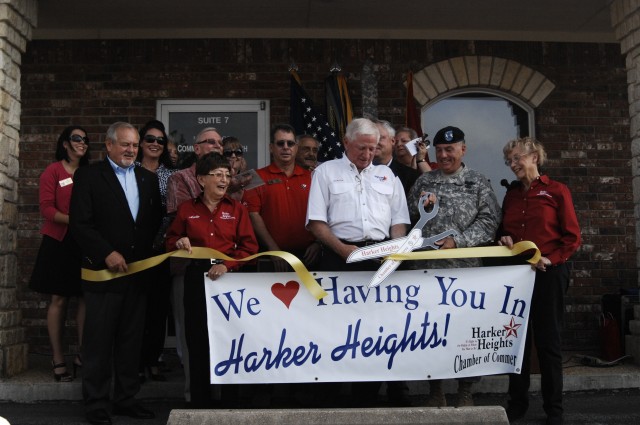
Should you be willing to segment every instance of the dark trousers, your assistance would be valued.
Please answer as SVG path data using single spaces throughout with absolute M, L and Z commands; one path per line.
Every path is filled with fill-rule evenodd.
M 509 393 L 510 397 L 509 406 L 518 409 L 526 410 L 529 404 L 528 397 L 528 392 L 530 384 L 530 370 L 531 338 L 535 341 L 541 372 L 541 388 L 543 400 L 543 407 L 546 413 L 550 417 L 562 416 L 563 411 L 562 402 L 563 378 L 562 365 L 561 334 L 563 325 L 564 305 L 564 295 L 568 287 L 569 279 L 569 272 L 565 263 L 554 267 L 548 267 L 545 272 L 537 270 L 536 275 L 530 311 L 529 326 L 527 333 L 521 374 L 509 374 Z
M 189 356 L 189 366 L 191 402 L 195 408 L 209 407 L 211 400 L 209 342 L 204 281 L 204 274 L 212 266 L 203 261 L 193 263 L 186 268 L 184 288 L 184 304 L 185 316 L 184 321 L 185 335 Z
M 214 406 L 211 395 L 209 341 L 205 292 L 204 273 L 210 269 L 211 265 L 209 260 L 195 260 L 186 268 L 184 283 L 184 318 L 185 338 L 188 349 L 191 404 L 193 408 L 206 408 Z M 221 385 L 221 392 L 222 402 L 228 404 L 235 403 L 238 396 L 238 385 Z
M 147 307 L 140 365 L 140 372 L 144 372 L 144 367 L 153 367 L 158 365 L 158 359 L 163 351 L 166 333 L 166 326 L 170 308 L 170 300 L 171 278 L 169 268 L 169 262 L 166 261 L 146 271 L 149 284 L 149 289 L 147 292 Z
M 146 306 L 145 286 L 135 282 L 123 283 L 120 292 L 95 292 L 85 291 L 86 315 L 83 337 L 83 379 L 82 386 L 85 409 L 89 411 L 108 408 L 111 383 L 111 375 L 113 370 L 114 386 L 113 401 L 115 405 L 123 407 L 132 405 L 140 387 L 138 372 Z

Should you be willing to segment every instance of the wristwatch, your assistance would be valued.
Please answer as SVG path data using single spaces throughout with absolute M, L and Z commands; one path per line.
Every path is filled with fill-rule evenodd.
M 426 162 L 426 159 L 420 159 L 415 162 L 418 164 L 424 162 Z

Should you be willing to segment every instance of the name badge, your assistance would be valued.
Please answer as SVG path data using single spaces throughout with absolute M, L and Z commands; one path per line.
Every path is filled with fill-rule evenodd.
M 73 182 L 72 178 L 68 177 L 68 178 L 61 180 L 59 182 L 60 187 L 64 187 L 73 183 Z

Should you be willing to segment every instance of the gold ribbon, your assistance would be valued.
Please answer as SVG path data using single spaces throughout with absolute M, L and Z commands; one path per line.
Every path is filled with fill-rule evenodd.
M 310 293 L 317 299 L 321 299 L 327 295 L 326 291 L 320 286 L 303 264 L 295 255 L 282 251 L 268 251 L 259 253 L 240 259 L 234 259 L 214 249 L 202 247 L 192 247 L 192 254 L 184 250 L 178 250 L 130 263 L 127 272 L 112 272 L 107 269 L 99 270 L 81 269 L 81 276 L 83 280 L 95 282 L 102 282 L 129 275 L 151 268 L 161 263 L 170 257 L 196 259 L 217 259 L 244 262 L 263 256 L 278 256 L 289 263 Z M 456 258 L 497 257 L 504 257 L 515 256 L 530 250 L 535 250 L 533 256 L 527 261 L 532 264 L 536 264 L 541 257 L 541 253 L 535 244 L 529 241 L 524 241 L 515 244 L 511 250 L 503 246 L 498 246 L 452 249 L 423 251 L 400 254 L 393 254 L 385 258 L 397 260 L 441 259 Z
M 192 247 L 192 253 L 190 254 L 184 250 L 178 250 L 130 263 L 127 272 L 112 272 L 107 269 L 99 270 L 92 270 L 83 268 L 81 275 L 83 280 L 97 282 L 110 280 L 142 271 L 153 267 L 161 263 L 170 257 L 178 258 L 201 259 L 219 259 L 229 261 L 248 261 L 263 256 L 276 256 L 281 258 L 288 262 L 297 274 L 309 292 L 318 300 L 328 295 L 317 282 L 299 259 L 294 255 L 290 253 L 282 251 L 268 251 L 259 253 L 240 259 L 234 259 L 214 249 L 203 247 Z
M 527 260 L 530 264 L 537 264 L 542 255 L 534 242 L 528 241 L 522 241 L 513 245 L 512 250 L 504 246 L 494 246 L 463 248 L 422 251 L 406 253 L 399 253 L 390 255 L 386 258 L 394 260 L 422 260 L 441 259 L 464 258 L 487 257 L 503 257 L 516 256 L 531 250 L 535 250 L 532 257 Z

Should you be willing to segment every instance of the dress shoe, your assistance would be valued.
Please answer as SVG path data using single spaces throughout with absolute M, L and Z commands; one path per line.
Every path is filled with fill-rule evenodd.
M 393 393 L 388 395 L 388 400 L 389 404 L 395 407 L 412 407 L 412 401 L 408 393 L 403 391 L 401 392 Z
M 395 407 L 411 407 L 412 403 L 411 399 L 409 395 L 409 389 L 405 381 L 395 381 L 393 382 L 387 382 L 387 396 L 389 404 Z
M 563 416 L 559 415 L 561 416 L 548 416 L 545 423 L 547 425 L 562 425 L 563 423 Z
M 98 410 L 93 410 L 86 412 L 86 417 L 87 421 L 93 425 L 111 425 L 112 423 L 111 419 L 109 415 L 106 410 L 102 409 L 96 409 Z
M 527 409 L 512 406 L 508 406 L 506 410 L 507 418 L 510 423 L 518 420 L 525 416 L 526 412 Z
M 158 367 L 147 367 L 146 370 L 149 376 L 152 381 L 166 382 L 167 380 L 166 376 L 160 373 L 158 369 Z
M 115 406 L 113 410 L 114 415 L 122 416 L 126 416 L 139 419 L 151 419 L 155 418 L 155 414 L 151 411 L 145 408 L 138 404 L 134 404 L 129 406 Z

